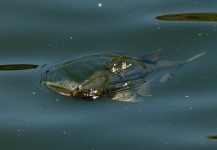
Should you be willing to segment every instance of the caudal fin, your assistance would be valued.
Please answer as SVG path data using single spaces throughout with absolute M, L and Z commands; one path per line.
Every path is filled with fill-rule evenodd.
M 188 62 L 192 61 L 204 55 L 205 53 L 206 55 L 206 51 L 201 53 L 200 53 L 192 57 L 185 61 Z

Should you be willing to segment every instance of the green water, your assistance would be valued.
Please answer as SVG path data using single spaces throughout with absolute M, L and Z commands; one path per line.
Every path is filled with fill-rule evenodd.
M 0 113 L 0 148 L 5 150 L 36 149 L 91 149 L 182 149 L 215 149 L 217 145 L 215 137 L 217 133 L 216 107 L 217 103 L 216 81 L 217 71 L 216 62 L 217 50 L 217 22 L 206 20 L 187 20 L 177 21 L 156 19 L 160 16 L 178 14 L 193 13 L 200 13 L 209 12 L 215 15 L 217 2 L 213 0 L 208 1 L 198 0 L 159 1 L 123 0 L 113 1 L 77 1 L 71 0 L 53 1 L 1 0 L 0 5 L 0 52 L 0 65 L 23 64 L 29 64 L 25 70 L 0 69 Z M 113 101 L 107 96 L 95 101 L 84 101 L 62 96 L 47 89 L 40 82 L 41 76 L 44 72 L 43 65 L 50 66 L 58 64 L 64 60 L 81 56 L 108 53 L 119 53 L 130 56 L 139 57 L 159 48 L 163 48 L 162 59 L 171 60 L 185 60 L 198 53 L 206 51 L 206 55 L 195 61 L 188 64 L 178 71 L 174 73 L 169 81 L 152 90 L 152 96 L 144 99 L 142 103 L 128 103 Z

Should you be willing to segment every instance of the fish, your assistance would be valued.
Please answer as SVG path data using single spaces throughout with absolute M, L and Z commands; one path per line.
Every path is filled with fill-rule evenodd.
M 171 73 L 176 67 L 180 68 L 186 64 L 197 59 L 207 53 L 205 51 L 200 53 L 184 61 L 175 61 L 159 60 L 159 57 L 163 49 L 159 49 L 155 51 L 141 57 L 137 58 L 132 57 L 128 56 L 118 55 L 113 55 L 109 54 L 101 55 L 88 56 L 64 63 L 58 66 L 60 68 L 66 65 L 71 64 L 75 64 L 80 67 L 74 70 L 74 72 L 79 72 L 75 75 L 78 77 L 71 77 L 65 80 L 49 80 L 42 82 L 47 86 L 61 95 L 74 97 L 80 99 L 87 99 L 94 100 L 104 95 L 108 96 L 109 94 L 113 100 L 128 102 L 135 102 L 142 101 L 143 97 L 147 96 L 151 96 L 151 91 L 156 84 L 165 82 L 171 77 Z M 91 74 L 82 81 L 75 81 L 74 79 L 82 76 L 82 71 L 91 67 L 86 67 L 82 68 L 82 63 L 85 64 L 91 63 L 94 62 L 98 62 L 91 65 L 93 69 L 85 72 L 91 72 Z M 100 61 L 104 60 L 105 61 L 102 66 L 102 64 L 98 63 L 99 59 Z

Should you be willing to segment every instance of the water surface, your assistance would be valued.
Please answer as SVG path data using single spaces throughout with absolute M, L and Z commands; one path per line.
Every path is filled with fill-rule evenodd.
M 31 69 L 0 70 L 0 91 L 1 95 L 0 102 L 0 149 L 11 149 L 116 149 L 215 149 L 217 145 L 216 137 L 217 133 L 216 107 L 217 103 L 216 83 L 217 69 L 216 65 L 217 21 L 188 20 L 178 21 L 168 20 L 170 21 L 159 20 L 155 17 L 175 14 L 208 13 L 215 14 L 217 2 L 213 0 L 207 1 L 198 0 L 160 1 L 135 1 L 131 0 L 125 1 L 120 0 L 112 2 L 108 1 L 70 1 L 66 0 L 60 1 L 9 0 L 0 2 L 0 16 L 1 20 L 0 37 L 0 65 L 28 64 L 38 66 Z M 153 89 L 151 97 L 146 98 L 140 103 L 126 103 L 114 101 L 108 98 L 104 97 L 96 101 L 82 101 L 74 98 L 61 96 L 46 88 L 40 83 L 41 75 L 45 70 L 44 68 L 57 64 L 65 60 L 89 54 L 93 55 L 99 53 L 119 53 L 130 56 L 138 57 L 160 48 L 164 49 L 160 59 L 175 60 L 185 60 L 198 53 L 206 51 L 206 55 L 195 61 L 188 64 L 178 72 L 174 73 L 169 81 Z M 98 7 L 100 2 L 102 6 Z

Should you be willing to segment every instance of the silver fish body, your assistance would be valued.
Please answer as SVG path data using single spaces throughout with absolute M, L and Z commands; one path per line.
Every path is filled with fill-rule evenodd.
M 54 67 L 48 71 L 48 74 L 46 74 L 47 80 L 43 82 L 47 86 L 51 88 L 55 91 L 63 95 L 68 96 L 72 96 L 78 98 L 91 99 L 95 99 L 102 95 L 117 94 L 112 98 L 116 100 L 127 101 L 132 101 L 135 99 L 135 95 L 148 96 L 150 95 L 150 85 L 157 81 L 161 82 L 165 82 L 170 76 L 169 71 L 176 66 L 181 66 L 188 62 L 192 61 L 198 58 L 207 52 L 200 53 L 192 57 L 185 61 L 159 61 L 158 59 L 160 54 L 162 50 L 161 49 L 154 52 L 144 56 L 140 58 L 135 58 L 126 56 L 106 54 L 107 55 L 99 55 L 87 56 L 63 63 Z M 133 88 L 135 92 L 131 93 Z

